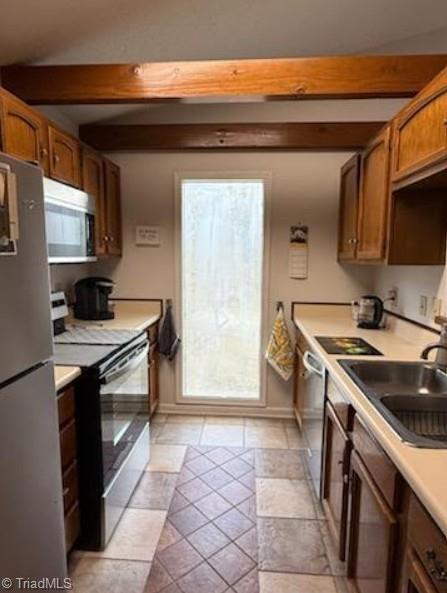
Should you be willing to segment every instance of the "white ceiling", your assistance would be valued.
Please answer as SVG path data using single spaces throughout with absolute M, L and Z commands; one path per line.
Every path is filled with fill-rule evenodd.
M 360 52 L 438 28 L 447 22 L 447 2 L 443 0 L 161 0 L 41 0 L 34 6 L 27 0 L 4 1 L 9 5 L 0 18 L 0 54 L 2 63 L 43 61 L 49 63 L 79 63 L 209 59 L 314 55 Z
M 443 0 L 121 0 L 39 0 L 38 7 L 30 7 L 30 0 L 3 1 L 9 3 L 0 20 L 0 63 L 101 63 L 148 61 L 301 56 L 375 52 L 375 48 L 390 47 L 391 54 L 405 44 L 406 38 L 421 39 L 416 51 L 438 51 L 426 47 L 428 33 L 447 23 L 447 2 Z M 63 107 L 64 113 L 78 122 L 96 121 L 127 114 L 141 108 L 122 106 L 79 106 L 75 108 Z M 447 51 L 446 35 L 438 35 L 443 51 Z

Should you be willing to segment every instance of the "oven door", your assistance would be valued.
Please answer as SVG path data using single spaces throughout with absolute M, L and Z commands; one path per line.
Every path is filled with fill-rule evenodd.
M 104 478 L 104 488 L 107 489 L 126 460 L 149 420 L 148 407 L 149 379 L 148 374 L 148 357 L 149 347 L 146 339 L 135 347 L 123 354 L 105 373 L 101 378 L 100 385 L 101 424 Z
M 148 399 L 149 384 L 148 369 L 148 359 L 149 345 L 145 337 L 129 348 L 104 372 L 100 379 L 101 430 L 102 438 L 104 491 L 102 497 L 102 522 L 101 547 L 104 548 L 109 540 L 136 487 L 149 461 L 150 449 Z
M 95 252 L 95 214 L 90 212 L 46 198 L 45 203 L 45 216 L 49 263 L 71 263 L 91 261 L 96 261 Z

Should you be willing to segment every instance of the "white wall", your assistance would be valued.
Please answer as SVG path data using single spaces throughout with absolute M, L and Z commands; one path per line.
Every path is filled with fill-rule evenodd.
M 290 316 L 290 302 L 294 300 L 343 302 L 348 301 L 371 289 L 371 270 L 360 266 L 339 266 L 336 261 L 336 234 L 338 210 L 338 191 L 340 166 L 347 160 L 350 154 L 248 153 L 164 153 L 113 154 L 113 158 L 122 167 L 124 254 L 120 262 L 102 266 L 103 272 L 112 275 L 117 283 L 115 294 L 119 297 L 148 298 L 174 298 L 175 291 L 174 254 L 174 175 L 176 171 L 271 171 L 273 178 L 271 214 L 271 255 L 269 285 L 270 318 L 267 322 L 272 323 L 276 300 L 284 300 Z M 309 276 L 308 280 L 293 280 L 288 278 L 287 254 L 289 225 L 302 221 L 310 225 L 310 245 Z M 269 369 L 268 380 L 268 408 L 279 412 L 291 408 L 291 384 L 285 384 Z M 136 224 L 153 224 L 162 226 L 162 245 L 158 248 L 136 247 L 134 241 Z M 162 403 L 174 403 L 174 374 L 166 363 L 162 369 Z

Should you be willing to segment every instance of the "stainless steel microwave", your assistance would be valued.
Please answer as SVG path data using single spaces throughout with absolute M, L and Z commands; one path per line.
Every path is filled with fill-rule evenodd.
M 49 263 L 72 263 L 96 261 L 95 242 L 95 221 L 96 211 L 95 198 L 84 192 L 50 179 L 44 178 L 45 212 L 45 223 L 48 249 Z

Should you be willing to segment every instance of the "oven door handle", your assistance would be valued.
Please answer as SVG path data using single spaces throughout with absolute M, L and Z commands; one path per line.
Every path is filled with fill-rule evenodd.
M 324 367 L 321 363 L 318 358 L 309 351 L 305 351 L 303 358 L 303 362 L 304 366 L 309 373 L 315 374 L 321 377 L 325 376 L 324 375 Z
M 138 353 L 131 358 L 124 364 L 122 366 L 118 365 L 114 367 L 104 375 L 101 379 L 101 383 L 105 385 L 110 383 L 122 376 L 138 367 L 143 361 L 143 360 L 148 358 L 149 350 L 149 345 L 146 345 L 143 349 L 138 351 Z

